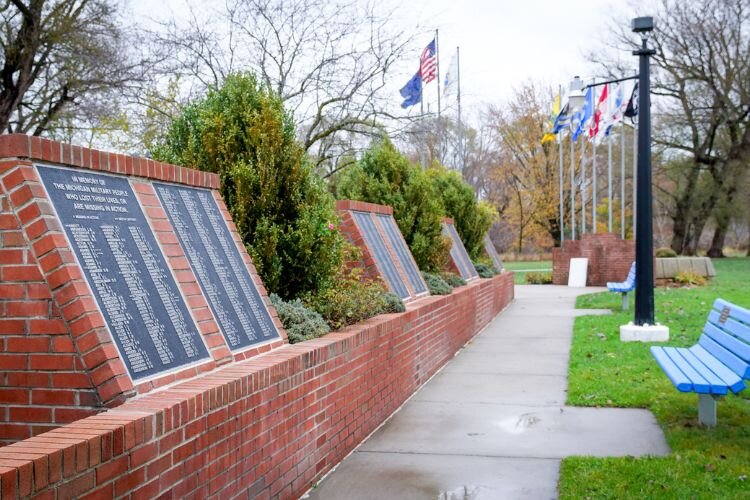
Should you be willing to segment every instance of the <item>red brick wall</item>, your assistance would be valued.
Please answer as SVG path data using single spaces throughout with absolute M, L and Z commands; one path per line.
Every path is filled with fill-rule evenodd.
M 635 258 L 635 242 L 631 240 L 623 240 L 613 233 L 599 233 L 595 234 L 584 234 L 580 240 L 569 240 L 564 242 L 562 248 L 553 248 L 553 284 L 566 285 L 568 281 L 570 258 L 589 258 L 588 266 L 587 286 L 605 286 L 607 282 L 619 282 L 624 281 Z
M 219 368 L 196 379 L 146 394 L 109 411 L 0 449 L 0 497 L 5 498 L 27 497 L 50 498 L 60 497 L 107 498 L 122 495 L 148 499 L 166 493 L 175 498 L 228 498 L 238 493 L 257 498 L 296 498 L 340 461 L 513 299 L 513 273 L 505 273 L 488 280 L 481 280 L 455 290 L 451 296 L 423 298 L 410 305 L 406 313 L 380 316 L 324 337 L 278 349 L 255 358 Z

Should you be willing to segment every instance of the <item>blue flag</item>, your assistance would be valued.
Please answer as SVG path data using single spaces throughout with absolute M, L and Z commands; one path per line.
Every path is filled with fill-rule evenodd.
M 565 103 L 564 105 L 554 120 L 552 128 L 552 133 L 556 134 L 565 128 L 570 122 L 569 107 L 569 103 Z
M 578 136 L 588 130 L 590 122 L 594 114 L 594 92 L 593 87 L 590 87 L 586 90 L 584 103 L 581 110 L 575 113 L 573 121 L 571 125 L 572 127 L 572 137 L 574 141 L 577 140 Z
M 401 105 L 402 108 L 406 108 L 421 102 L 422 96 L 422 80 L 420 72 L 417 72 L 407 83 L 405 86 L 400 89 L 400 93 L 404 100 Z

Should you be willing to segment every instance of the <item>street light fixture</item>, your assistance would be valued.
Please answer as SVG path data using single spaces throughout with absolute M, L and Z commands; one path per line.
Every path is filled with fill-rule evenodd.
M 585 99 L 585 95 L 583 91 L 584 87 L 584 83 L 579 76 L 575 76 L 573 80 L 570 82 L 569 89 L 569 97 L 568 99 L 570 111 L 572 113 L 579 111 L 583 106 Z

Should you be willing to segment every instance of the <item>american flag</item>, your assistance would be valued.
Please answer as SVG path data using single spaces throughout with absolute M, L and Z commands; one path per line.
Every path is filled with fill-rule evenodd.
M 435 40 L 433 39 L 425 48 L 422 53 L 420 59 L 420 72 L 422 80 L 425 84 L 429 83 L 436 78 L 437 64 L 437 56 L 435 48 Z

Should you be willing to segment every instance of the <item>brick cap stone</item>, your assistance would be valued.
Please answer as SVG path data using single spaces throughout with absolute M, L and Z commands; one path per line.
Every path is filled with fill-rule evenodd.
M 393 207 L 382 205 L 360 201 L 354 200 L 337 200 L 334 208 L 338 211 L 356 211 L 377 213 L 387 215 L 393 215 Z
M 23 134 L 0 135 L 0 158 L 20 158 L 49 163 L 150 179 L 212 189 L 219 189 L 221 180 L 217 174 L 188 168 L 144 158 L 82 147 Z

